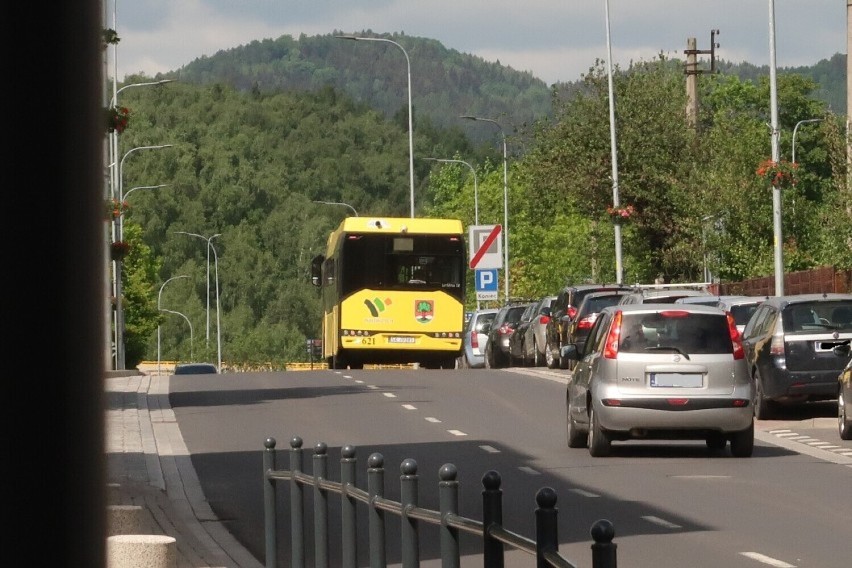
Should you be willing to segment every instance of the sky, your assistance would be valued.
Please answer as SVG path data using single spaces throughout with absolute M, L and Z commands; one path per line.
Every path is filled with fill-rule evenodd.
M 548 84 L 575 81 L 599 60 L 607 61 L 607 22 L 613 65 L 628 66 L 631 61 L 653 61 L 660 53 L 683 60 L 688 38 L 695 38 L 698 50 L 710 50 L 711 30 L 716 29 L 717 57 L 728 62 L 768 65 L 774 52 L 776 67 L 809 66 L 847 51 L 847 9 L 843 0 L 607 0 L 578 0 L 108 0 L 104 0 L 106 27 L 116 29 L 120 40 L 114 51 L 109 49 L 108 75 L 122 82 L 127 74 L 142 73 L 149 76 L 178 69 L 196 59 L 258 40 L 330 34 L 391 33 L 434 39 L 446 47 L 533 74 Z M 774 4 L 774 49 L 770 34 L 770 8 Z M 369 47 L 352 42 L 352 49 Z M 700 55 L 701 60 L 709 63 L 709 55 Z M 412 74 L 417 62 L 411 62 Z

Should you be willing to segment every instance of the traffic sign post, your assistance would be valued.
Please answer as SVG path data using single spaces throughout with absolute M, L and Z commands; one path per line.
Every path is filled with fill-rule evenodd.
M 496 269 L 479 269 L 475 270 L 475 280 L 476 296 L 477 300 L 498 300 L 498 281 L 497 274 L 498 270 Z
M 470 268 L 475 270 L 482 269 L 498 269 L 503 267 L 502 250 L 502 240 L 499 238 L 502 230 L 502 225 L 493 225 L 473 226 L 469 227 Z

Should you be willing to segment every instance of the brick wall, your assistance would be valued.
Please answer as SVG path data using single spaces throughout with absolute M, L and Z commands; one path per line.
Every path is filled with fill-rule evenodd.
M 838 293 L 852 293 L 852 269 L 838 269 L 828 266 L 805 271 L 788 273 L 784 275 L 784 293 L 788 295 L 793 294 L 833 292 Z M 732 283 L 719 283 L 719 293 L 723 295 L 736 295 L 773 296 L 775 292 L 775 276 L 768 276 Z

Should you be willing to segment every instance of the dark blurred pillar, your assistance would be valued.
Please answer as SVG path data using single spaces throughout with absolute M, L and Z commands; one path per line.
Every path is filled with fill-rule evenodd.
M 81 0 L 73 2 L 16 2 L 4 4 L 2 18 L 2 103 L 0 167 L 0 209 L 3 219 L 0 243 L 2 272 L 2 355 L 0 371 L 3 408 L 3 518 L 5 528 L 4 551 L 24 565 L 105 566 L 106 537 L 106 480 L 104 442 L 104 251 L 104 155 L 103 8 L 100 0 Z

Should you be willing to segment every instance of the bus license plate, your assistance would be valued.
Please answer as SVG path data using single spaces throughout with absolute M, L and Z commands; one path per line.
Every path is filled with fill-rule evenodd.
M 397 336 L 390 336 L 389 339 L 389 343 L 415 343 L 415 337 Z

